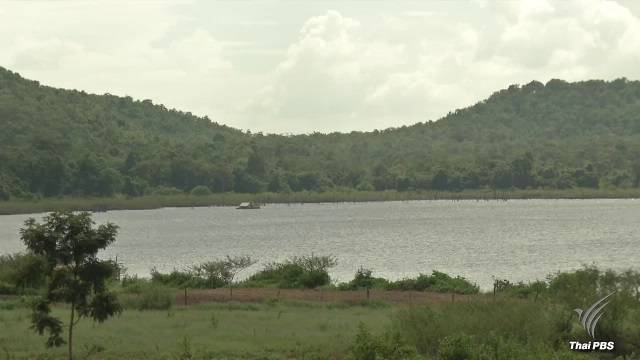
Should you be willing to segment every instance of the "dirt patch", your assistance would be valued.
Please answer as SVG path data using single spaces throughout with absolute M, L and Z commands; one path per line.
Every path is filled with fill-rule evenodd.
M 289 300 L 322 301 L 330 302 L 341 301 L 355 302 L 365 300 L 383 301 L 396 304 L 419 304 L 453 302 L 470 302 L 487 298 L 481 295 L 466 295 L 443 293 L 408 291 L 385 291 L 375 290 L 347 291 L 312 289 L 284 289 L 262 288 L 238 288 L 231 291 L 227 287 L 218 289 L 188 289 L 177 294 L 175 302 L 179 305 L 189 305 L 201 303 L 234 301 L 243 302 L 261 302 L 269 300 Z

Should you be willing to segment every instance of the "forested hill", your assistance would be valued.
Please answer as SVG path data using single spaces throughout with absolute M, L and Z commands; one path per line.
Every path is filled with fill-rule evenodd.
M 545 84 L 535 81 L 523 86 L 512 86 L 471 107 L 453 112 L 438 121 L 379 131 L 287 136 L 250 134 L 144 100 L 51 88 L 23 78 L 12 72 L 0 67 L 0 198 L 67 195 L 96 196 L 159 194 L 195 191 L 201 193 L 211 192 L 316 191 L 353 189 L 364 190 L 453 190 L 487 188 L 507 189 L 514 188 L 637 187 L 640 181 L 640 82 L 620 79 L 611 82 L 591 81 L 572 83 L 554 79 Z

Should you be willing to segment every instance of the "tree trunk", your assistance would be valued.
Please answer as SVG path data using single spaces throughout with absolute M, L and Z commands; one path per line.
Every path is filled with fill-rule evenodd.
M 75 304 L 71 303 L 71 312 L 69 325 L 68 342 L 68 359 L 71 360 L 73 359 L 73 344 L 72 346 L 73 336 L 74 319 L 75 311 Z

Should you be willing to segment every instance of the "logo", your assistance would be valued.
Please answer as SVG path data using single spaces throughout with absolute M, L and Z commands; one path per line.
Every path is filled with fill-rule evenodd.
M 578 320 L 582 326 L 592 338 L 595 338 L 595 328 L 598 322 L 603 314 L 604 307 L 609 304 L 608 299 L 616 292 L 613 292 L 608 295 L 602 298 L 589 307 L 587 310 L 575 309 L 574 311 L 578 313 Z
M 586 310 L 578 309 L 573 309 L 578 315 L 578 320 L 581 325 L 586 331 L 592 339 L 595 339 L 595 328 L 604 312 L 604 308 L 609 304 L 610 297 L 614 295 L 615 291 L 600 299 L 593 304 Z M 569 344 L 571 350 L 585 351 L 611 351 L 615 348 L 615 343 L 611 341 L 607 342 L 595 341 L 591 341 L 584 343 L 577 341 L 570 341 Z

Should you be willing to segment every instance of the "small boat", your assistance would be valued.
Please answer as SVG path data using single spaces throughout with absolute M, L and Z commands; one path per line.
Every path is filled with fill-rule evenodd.
M 236 208 L 239 209 L 260 209 L 260 205 L 256 203 L 250 202 L 243 202 Z

